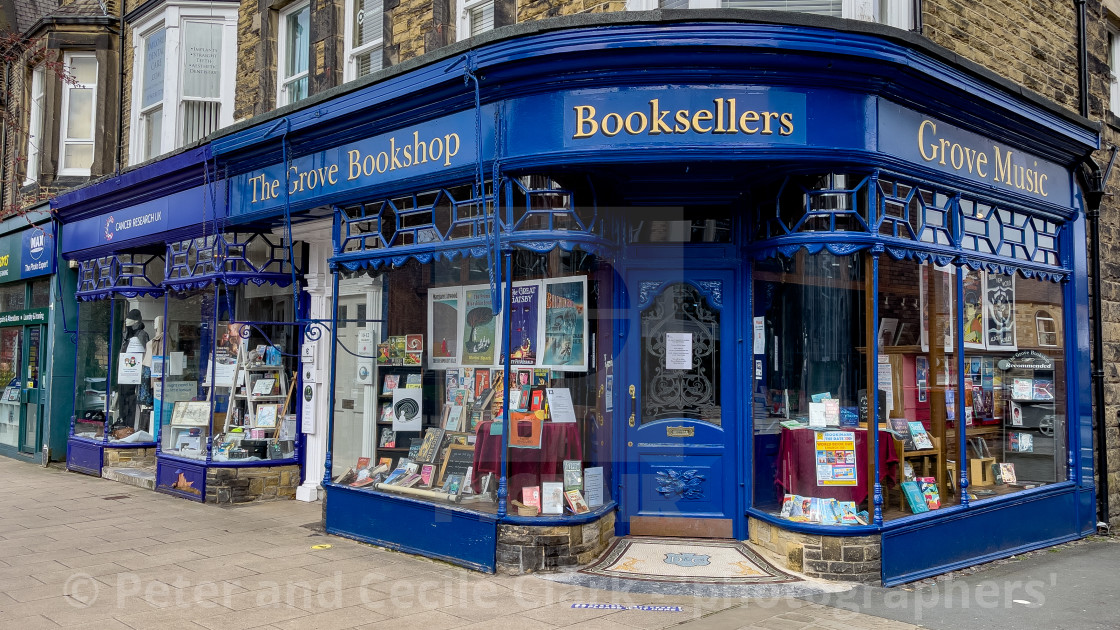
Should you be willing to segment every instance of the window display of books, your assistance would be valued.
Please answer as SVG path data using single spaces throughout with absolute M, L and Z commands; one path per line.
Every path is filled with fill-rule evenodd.
M 828 525 L 868 525 L 868 513 L 864 511 L 859 511 L 854 501 L 839 501 L 833 498 L 822 498 L 785 494 L 779 516 L 792 521 Z

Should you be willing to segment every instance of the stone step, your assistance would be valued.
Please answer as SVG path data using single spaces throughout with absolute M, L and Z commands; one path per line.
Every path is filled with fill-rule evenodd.
M 156 478 L 156 473 L 154 468 L 104 468 L 102 477 L 107 479 L 151 490 L 155 490 Z

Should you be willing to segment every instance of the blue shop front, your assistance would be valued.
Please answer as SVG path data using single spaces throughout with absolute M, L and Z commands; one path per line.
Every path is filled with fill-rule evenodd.
M 199 502 L 232 503 L 293 497 L 301 479 L 301 443 L 296 427 L 298 408 L 296 389 L 298 284 L 295 273 L 302 252 L 281 235 L 244 226 L 233 230 L 225 224 L 225 185 L 208 162 L 209 148 L 204 145 L 57 198 L 53 203 L 62 223 L 62 252 L 77 270 L 76 388 L 67 459 L 69 470 L 133 483 Z
M 73 329 L 75 312 L 57 298 L 60 294 L 73 288 L 72 274 L 64 272 L 55 276 L 57 252 L 55 228 L 45 207 L 33 207 L 0 223 L 0 334 L 0 385 L 4 386 L 0 399 L 0 455 L 37 462 L 61 460 L 65 451 L 66 423 L 52 419 L 70 416 L 70 395 L 60 396 L 58 392 L 69 390 L 72 379 L 69 367 L 73 355 L 71 342 L 67 333 Z
M 617 25 L 586 20 L 508 29 L 472 48 L 452 47 L 407 70 L 388 70 L 352 90 L 264 117 L 210 142 L 214 160 L 229 183 L 227 228 L 329 226 L 332 314 L 302 322 L 331 342 L 330 378 L 305 390 L 328 398 L 331 420 L 324 486 L 326 531 L 487 571 L 524 572 L 590 563 L 618 536 L 630 534 L 750 539 L 808 575 L 894 584 L 1085 535 L 1094 529 L 1087 327 L 1085 217 L 1072 171 L 1098 141 L 1088 121 L 1028 98 L 933 46 L 856 29 L 850 22 L 779 25 L 733 20 L 720 19 Z M 862 554 L 821 555 L 850 544 Z

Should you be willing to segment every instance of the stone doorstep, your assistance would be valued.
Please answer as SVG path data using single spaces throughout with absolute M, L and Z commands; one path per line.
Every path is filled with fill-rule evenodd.
M 102 472 L 103 478 L 119 482 L 154 491 L 156 483 L 156 473 L 154 468 L 104 468 Z

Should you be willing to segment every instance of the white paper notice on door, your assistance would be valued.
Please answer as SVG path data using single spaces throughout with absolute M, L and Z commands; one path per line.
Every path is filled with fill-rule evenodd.
M 761 316 L 753 317 L 753 353 L 756 355 L 765 355 L 765 318 Z
M 665 346 L 665 369 L 691 370 L 693 366 L 692 358 L 693 350 L 693 341 L 691 333 L 666 333 Z

